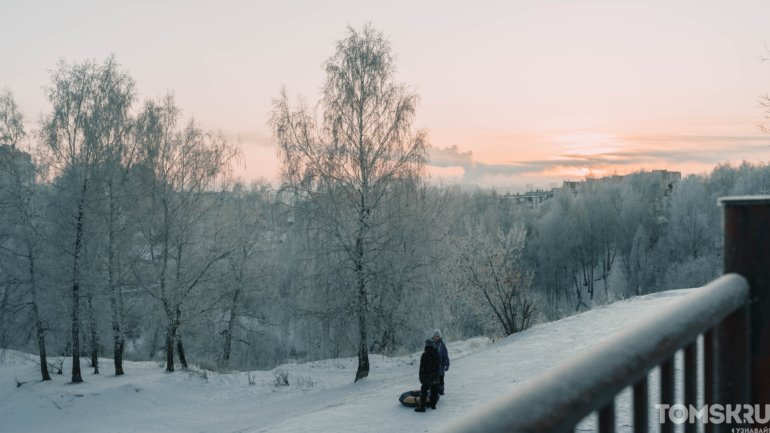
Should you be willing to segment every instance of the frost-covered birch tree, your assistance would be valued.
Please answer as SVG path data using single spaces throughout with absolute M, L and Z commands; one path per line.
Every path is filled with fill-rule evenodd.
M 131 214 L 131 210 L 138 203 L 141 189 L 135 187 L 140 184 L 133 178 L 136 174 L 134 167 L 137 157 L 137 140 L 133 130 L 134 118 L 114 125 L 111 143 L 105 150 L 104 160 L 100 167 L 96 188 L 100 191 L 103 198 L 99 210 L 103 229 L 101 246 L 103 267 L 107 269 L 104 285 L 109 295 L 112 331 L 112 340 L 115 375 L 123 375 L 123 353 L 125 349 L 125 333 L 123 321 L 124 307 L 123 285 L 130 268 L 129 263 L 136 260 L 133 253 L 129 258 L 133 230 L 136 226 L 136 213 Z M 118 101 L 118 109 L 129 107 L 135 96 L 130 94 L 131 101 Z M 95 332 L 91 340 L 96 338 Z
M 206 282 L 214 278 L 215 265 L 233 251 L 234 246 L 223 244 L 222 227 L 212 220 L 212 214 L 216 209 L 227 187 L 231 165 L 239 153 L 239 148 L 220 133 L 204 131 L 193 119 L 180 128 L 181 111 L 176 105 L 172 94 L 157 101 L 148 100 L 138 117 L 136 126 L 139 137 L 140 162 L 150 170 L 145 183 L 148 192 L 147 215 L 141 229 L 145 253 L 150 263 L 148 276 L 142 281 L 146 292 L 161 303 L 166 316 L 166 371 L 174 372 L 174 343 L 176 343 L 181 365 L 187 367 L 180 332 L 185 321 L 207 309 L 213 308 L 213 304 L 197 305 L 194 312 L 185 310 Z
M 345 268 L 351 277 L 352 297 L 359 332 L 357 381 L 369 375 L 368 323 L 372 291 L 376 277 L 375 264 L 382 253 L 398 247 L 392 243 L 393 233 L 386 229 L 388 219 L 394 215 L 384 211 L 393 197 L 393 187 L 399 183 L 416 181 L 423 172 L 428 144 L 426 131 L 412 129 L 419 98 L 416 92 L 406 85 L 395 82 L 396 64 L 389 41 L 369 24 L 359 32 L 349 27 L 347 37 L 337 42 L 336 53 L 324 63 L 326 74 L 319 105 L 320 114 L 302 98 L 292 105 L 285 89 L 273 100 L 269 123 L 278 144 L 283 189 L 292 193 L 292 200 L 306 202 L 302 209 L 315 224 L 315 228 L 325 232 L 323 249 L 330 253 L 339 253 L 341 267 Z
M 599 209 L 592 205 L 591 201 L 585 199 L 585 196 L 581 196 L 577 201 L 576 205 L 573 209 L 574 214 L 572 216 L 575 220 L 575 229 L 577 234 L 577 238 L 575 262 L 579 264 L 579 276 L 578 278 L 587 289 L 589 295 L 589 299 L 593 300 L 597 268 L 599 264 L 601 254 L 599 244 L 600 231 L 604 229 L 599 224 Z
M 248 187 L 239 182 L 234 185 L 223 207 L 230 230 L 228 234 L 233 251 L 225 260 L 225 266 L 228 276 L 218 286 L 223 298 L 222 316 L 228 327 L 223 331 L 224 339 L 220 366 L 229 367 L 234 342 L 244 344 L 254 349 L 253 344 L 242 337 L 253 333 L 258 324 L 264 321 L 260 312 L 268 283 L 266 277 L 269 267 L 265 257 L 272 241 L 266 220 L 269 213 L 268 186 L 265 182 L 254 182 Z
M 60 222 L 68 227 L 70 233 L 62 234 L 61 242 L 64 252 L 72 258 L 72 268 L 70 281 L 71 293 L 72 357 L 73 361 L 72 382 L 82 382 L 80 367 L 79 321 L 84 245 L 84 226 L 91 223 L 94 208 L 91 203 L 96 197 L 93 192 L 94 179 L 110 150 L 120 136 L 125 124 L 130 121 L 129 110 L 135 94 L 133 81 L 127 72 L 121 69 L 114 56 L 110 56 L 101 65 L 91 60 L 71 65 L 63 61 L 59 63 L 58 68 L 50 73 L 51 85 L 43 89 L 52 107 L 51 112 L 41 118 L 41 137 L 45 147 L 46 158 L 61 202 L 68 203 L 67 207 L 59 210 Z
M 458 296 L 467 301 L 491 329 L 499 330 L 506 336 L 527 329 L 537 308 L 537 303 L 527 294 L 535 273 L 523 269 L 521 261 L 527 231 L 522 227 L 515 225 L 505 234 L 498 227 L 494 233 L 489 233 L 483 225 L 472 226 L 468 222 L 465 236 L 456 239 L 456 255 L 450 266 L 450 272 L 456 276 L 455 280 Z
M 37 338 L 42 381 L 51 380 L 47 366 L 45 331 L 39 305 L 39 273 L 38 259 L 43 245 L 43 231 L 44 221 L 40 214 L 42 210 L 37 187 L 38 182 L 38 167 L 33 160 L 25 141 L 27 134 L 24 128 L 24 117 L 16 104 L 12 92 L 5 88 L 0 94 L 0 204 L 0 218 L 3 222 L 0 235 L 0 252 L 11 254 L 10 263 L 21 262 L 25 264 L 19 267 L 11 266 L 0 254 L 0 260 L 4 261 L 0 269 L 12 269 L 3 273 L 7 275 L 13 272 L 19 272 L 17 279 L 28 295 L 21 298 L 28 302 Z M 0 306 L 0 318 L 4 318 L 8 305 L 10 288 L 6 286 Z M 4 334 L 11 325 L 0 320 L 0 326 Z M 5 341 L 0 341 L 0 347 L 5 346 Z
M 618 239 L 619 235 L 618 216 L 620 214 L 621 202 L 620 190 L 616 185 L 596 185 L 591 192 L 584 195 L 581 199 L 585 208 L 591 208 L 587 212 L 587 218 L 591 219 L 586 228 L 595 232 L 592 236 L 595 243 L 599 276 L 603 282 L 605 300 L 609 293 L 609 286 L 608 279 L 616 258 L 618 250 Z

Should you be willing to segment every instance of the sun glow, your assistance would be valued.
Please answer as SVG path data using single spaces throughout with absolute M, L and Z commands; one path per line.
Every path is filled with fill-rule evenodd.
M 582 135 L 572 135 L 555 137 L 553 141 L 560 143 L 566 143 L 561 148 L 563 155 L 558 155 L 564 158 L 571 158 L 565 155 L 572 155 L 573 160 L 575 156 L 589 156 L 600 155 L 617 152 L 628 147 L 629 145 L 621 141 L 615 136 L 608 134 L 586 134 Z

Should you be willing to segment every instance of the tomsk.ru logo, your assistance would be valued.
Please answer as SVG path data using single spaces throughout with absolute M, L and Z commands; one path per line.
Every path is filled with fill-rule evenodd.
M 682 404 L 669 405 L 665 404 L 656 404 L 654 408 L 659 410 L 659 420 L 662 425 L 668 421 L 675 424 L 694 423 L 700 420 L 704 423 L 720 424 L 724 423 L 747 424 L 764 424 L 770 422 L 770 404 L 765 405 L 764 411 L 764 417 L 760 416 L 760 405 L 741 404 L 735 405 L 723 405 L 719 404 L 705 405 L 699 410 L 689 404 L 689 408 Z M 770 428 L 734 428 L 731 433 L 770 433 Z

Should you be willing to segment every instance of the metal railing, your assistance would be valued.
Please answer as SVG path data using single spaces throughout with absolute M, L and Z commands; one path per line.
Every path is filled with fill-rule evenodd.
M 598 412 L 598 432 L 615 432 L 615 397 L 628 386 L 633 387 L 632 415 L 635 433 L 648 432 L 650 406 L 648 392 L 649 372 L 660 366 L 660 404 L 684 403 L 685 407 L 697 407 L 698 387 L 702 386 L 704 403 L 710 405 L 770 404 L 770 196 L 721 198 L 718 202 L 724 209 L 723 227 L 725 275 L 671 305 L 659 313 L 619 333 L 463 419 L 448 430 L 455 432 L 571 432 L 580 421 L 593 412 Z M 684 402 L 675 402 L 674 355 L 684 349 Z M 698 383 L 697 339 L 703 335 L 703 380 Z M 736 424 L 703 423 L 706 433 L 719 430 L 730 431 Z M 669 421 L 660 425 L 662 433 L 673 433 L 675 424 Z M 695 433 L 698 425 L 685 422 L 685 433 Z

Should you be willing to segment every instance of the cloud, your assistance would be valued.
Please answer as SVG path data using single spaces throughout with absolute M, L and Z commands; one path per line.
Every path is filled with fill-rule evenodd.
M 670 164 L 681 164 L 692 163 L 715 164 L 719 162 L 755 158 L 760 155 L 767 156 L 770 151 L 770 137 L 764 136 L 742 137 L 723 136 L 722 137 L 630 137 L 623 140 L 628 144 L 623 147 L 593 154 L 581 154 L 566 152 L 560 155 L 565 161 L 559 161 L 567 165 L 586 165 L 590 166 L 609 165 L 631 165 L 648 164 L 654 162 L 664 162 Z
M 240 139 L 244 146 L 253 146 L 275 148 L 276 146 L 270 135 L 265 134 L 258 131 L 249 130 L 235 132 L 233 131 L 225 131 L 226 134 L 234 140 Z
M 457 146 L 453 146 L 444 148 L 431 148 L 429 154 L 429 165 L 442 168 L 453 167 L 460 167 L 464 168 L 463 182 L 477 182 L 487 176 L 502 176 L 507 177 L 524 174 L 536 173 L 543 170 L 543 167 L 536 165 L 527 163 L 521 164 L 487 164 L 473 161 L 473 151 L 461 152 Z
M 470 168 L 466 168 L 463 178 L 463 182 L 474 183 L 478 183 L 488 176 L 493 176 L 510 177 L 523 175 L 540 173 L 546 171 L 547 165 L 528 162 L 520 164 L 494 164 L 474 163 Z
M 447 167 L 462 167 L 466 169 L 473 165 L 473 156 L 472 151 L 461 153 L 456 145 L 442 149 L 438 148 L 431 148 L 429 151 L 429 158 L 431 166 L 446 168 Z
M 558 177 L 558 173 L 564 173 L 591 170 L 598 173 L 618 168 L 633 171 L 643 167 L 651 168 L 657 165 L 663 165 L 674 168 L 691 164 L 709 164 L 746 159 L 756 159 L 760 156 L 770 157 L 770 136 L 640 136 L 618 137 L 604 135 L 582 142 L 571 141 L 572 137 L 557 137 L 553 141 L 565 143 L 561 152 L 542 160 L 513 161 L 497 164 L 490 164 L 474 161 L 472 151 L 463 152 L 456 146 L 431 149 L 429 165 L 439 167 L 460 167 L 464 168 L 463 183 L 482 183 L 486 177 L 507 178 L 520 176 L 535 177 Z
M 473 151 L 460 152 L 458 146 L 454 145 L 453 146 L 444 148 L 431 148 L 429 154 L 429 165 L 442 168 L 453 167 L 460 167 L 464 168 L 463 182 L 476 182 L 481 180 L 487 176 L 501 176 L 508 177 L 518 175 L 534 173 L 542 171 L 543 167 L 536 165 L 527 163 L 521 164 L 487 164 L 473 161 Z

